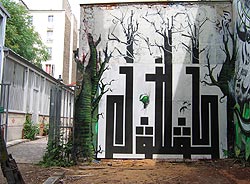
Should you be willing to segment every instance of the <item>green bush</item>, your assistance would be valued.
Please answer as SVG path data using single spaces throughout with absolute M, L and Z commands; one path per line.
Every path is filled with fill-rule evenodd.
M 23 130 L 24 138 L 27 139 L 34 140 L 36 135 L 39 133 L 39 129 L 38 126 L 34 125 L 34 124 L 31 120 L 30 116 L 27 115 L 26 117 L 26 121 L 25 121 Z
M 39 162 L 39 166 L 40 165 L 44 167 L 51 167 L 55 166 L 64 167 L 68 167 L 74 165 L 74 163 L 71 158 L 72 147 L 72 143 L 70 140 L 68 143 L 64 144 L 58 144 L 57 146 L 57 143 L 53 141 L 51 142 L 49 141 L 48 143 L 46 152 L 44 156 L 43 155 L 43 160 Z

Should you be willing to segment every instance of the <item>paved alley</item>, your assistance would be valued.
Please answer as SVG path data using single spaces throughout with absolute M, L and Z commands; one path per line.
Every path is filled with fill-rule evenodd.
M 35 164 L 42 160 L 42 158 L 46 150 L 47 144 L 47 137 L 45 137 L 32 141 L 24 142 L 7 148 L 9 154 L 12 154 L 13 157 L 17 163 L 30 163 Z

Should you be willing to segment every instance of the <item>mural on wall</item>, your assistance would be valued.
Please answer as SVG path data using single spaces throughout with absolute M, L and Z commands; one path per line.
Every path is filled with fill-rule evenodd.
M 105 93 L 110 90 L 107 86 L 111 84 L 104 84 L 102 81 L 102 76 L 104 71 L 107 70 L 106 64 L 108 63 L 112 55 L 113 54 L 108 52 L 108 45 L 103 49 L 104 59 L 105 60 L 101 60 L 100 56 L 100 52 L 97 51 L 97 47 L 101 40 L 101 36 L 99 36 L 97 40 L 94 39 L 91 33 L 87 33 L 87 40 L 89 51 L 87 55 L 83 54 L 80 59 L 77 52 L 75 56 L 75 60 L 78 66 L 78 87 L 77 91 L 75 104 L 74 125 L 75 128 L 74 133 L 74 149 L 73 151 L 75 155 L 73 157 L 75 159 L 83 157 L 83 158 L 92 159 L 93 155 L 97 153 L 96 136 L 96 130 L 98 115 L 98 104 L 100 100 Z M 88 62 L 86 56 L 89 55 Z
M 230 4 L 197 5 L 185 4 L 119 4 L 121 5 L 95 6 L 83 6 L 81 18 L 82 42 L 80 49 L 80 54 L 85 56 L 89 49 L 85 46 L 87 34 L 91 33 L 96 39 L 101 34 L 102 40 L 96 49 L 102 50 L 107 45 L 112 55 L 109 59 L 107 70 L 103 74 L 102 84 L 110 84 L 109 89 L 102 97 L 99 104 L 98 135 L 99 158 L 218 158 L 223 157 L 223 150 L 227 150 L 227 101 L 228 89 L 223 85 L 231 81 L 225 72 L 232 72 L 227 68 L 229 63 L 233 62 L 231 50 L 233 50 L 231 36 L 231 20 L 229 20 Z M 105 57 L 102 53 L 101 57 Z
M 250 109 L 249 104 L 250 100 L 249 95 L 250 82 L 249 84 L 250 75 L 249 71 L 250 71 L 250 28 L 250 0 L 236 0 L 234 6 L 235 4 L 236 16 L 235 29 L 237 40 L 238 51 L 237 60 L 237 75 L 235 83 L 235 99 L 236 103 L 234 107 L 234 113 L 235 135 L 235 152 L 236 156 L 243 155 L 247 161 L 249 157 L 250 153 Z
M 222 66 L 218 74 L 215 74 L 214 71 L 218 66 L 212 67 L 210 63 L 211 62 L 210 53 L 211 52 L 207 52 L 206 57 L 208 73 L 206 74 L 202 83 L 209 86 L 216 86 L 222 91 L 223 95 L 220 99 L 220 103 L 226 99 L 227 103 L 227 137 L 228 149 L 224 150 L 226 155 L 233 152 L 234 146 L 234 136 L 233 113 L 233 108 L 235 104 L 234 90 L 235 76 L 235 66 L 238 49 L 237 50 L 236 40 L 233 33 L 232 26 L 233 22 L 232 21 L 231 12 L 223 10 L 222 20 L 216 20 L 216 29 L 221 33 L 222 37 L 221 43 L 222 43 L 221 49 L 226 57 L 216 58 L 222 62 Z M 210 82 L 205 81 L 209 77 Z

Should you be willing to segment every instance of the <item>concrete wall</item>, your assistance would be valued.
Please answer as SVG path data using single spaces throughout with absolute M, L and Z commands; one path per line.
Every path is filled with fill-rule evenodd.
M 18 139 L 22 138 L 22 135 L 23 125 L 25 121 L 25 114 L 23 113 L 11 113 L 11 111 L 8 115 L 8 127 L 7 140 L 9 141 Z M 5 116 L 4 118 L 6 118 Z
M 107 47 L 111 58 L 108 64 L 108 68 L 104 73 L 102 82 L 108 85 L 106 89 L 110 89 L 103 97 L 99 105 L 99 112 L 103 116 L 99 116 L 98 129 L 98 144 L 103 152 L 97 155 L 101 158 L 221 158 L 225 156 L 223 151 L 227 149 L 227 98 L 229 90 L 224 86 L 228 84 L 225 68 L 225 63 L 228 57 L 227 49 L 232 50 L 232 43 L 230 35 L 233 29 L 232 14 L 232 7 L 230 2 L 217 3 L 213 2 L 203 3 L 152 3 L 93 5 L 81 5 L 80 46 L 80 58 L 90 55 L 87 43 L 87 33 L 93 35 L 96 42 L 101 35 L 101 41 L 98 47 L 102 61 L 106 58 L 103 50 Z
M 158 3 L 164 3 L 181 2 L 190 2 L 188 1 L 194 2 L 205 1 L 222 2 L 226 2 L 224 1 L 230 2 L 230 0 L 77 0 L 81 3 L 79 4 L 105 4 L 114 3 L 112 4 L 119 3 L 133 3 L 137 2 L 142 3 L 148 2 L 149 3 L 153 2 Z
M 24 113 L 16 113 L 10 112 L 8 115 L 8 126 L 7 139 L 8 141 L 15 140 L 22 138 L 23 138 L 23 125 L 26 119 L 26 114 Z M 38 127 L 41 123 L 49 124 L 49 116 L 45 116 L 41 115 L 40 114 L 38 122 L 36 123 Z M 6 117 L 7 116 L 4 116 L 4 120 Z
M 70 53 L 72 44 L 71 46 L 70 44 L 71 36 L 74 36 L 72 35 L 71 34 L 71 17 L 66 15 L 65 16 L 65 25 L 64 40 L 64 44 L 63 61 L 63 80 L 65 84 L 69 84 L 70 83 L 69 79 L 70 71 L 69 72 L 70 66 L 70 55 L 73 53 Z
M 71 54 L 72 56 L 71 60 L 72 62 L 70 66 L 71 66 L 70 72 L 71 70 L 71 77 L 70 79 L 71 83 L 75 83 L 76 81 L 76 72 L 77 68 L 76 63 L 74 60 L 74 56 L 73 51 L 76 50 L 77 50 L 78 46 L 78 36 L 79 34 L 77 25 L 77 21 L 75 17 L 73 16 L 72 15 L 72 20 L 73 24 L 72 29 L 72 50 Z

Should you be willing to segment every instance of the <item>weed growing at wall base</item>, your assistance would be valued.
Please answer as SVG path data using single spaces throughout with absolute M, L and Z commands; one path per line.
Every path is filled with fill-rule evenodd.
M 26 139 L 34 140 L 36 135 L 39 133 L 39 129 L 37 125 L 34 124 L 31 120 L 30 116 L 28 115 L 26 115 L 26 120 L 24 124 L 23 133 L 23 137 Z
M 66 167 L 74 165 L 74 163 L 72 159 L 71 158 L 72 147 L 72 143 L 70 140 L 68 143 L 64 144 L 63 143 L 59 144 L 53 141 L 52 141 L 48 143 L 46 152 L 44 156 L 43 155 L 43 160 L 38 164 L 44 167 L 51 167 L 53 166 Z
M 246 161 L 244 152 L 240 152 L 237 156 L 235 152 L 236 151 L 231 151 L 223 149 L 223 153 L 225 157 L 230 158 L 234 160 L 234 163 L 238 163 L 245 167 L 250 167 L 250 160 L 249 157 Z

